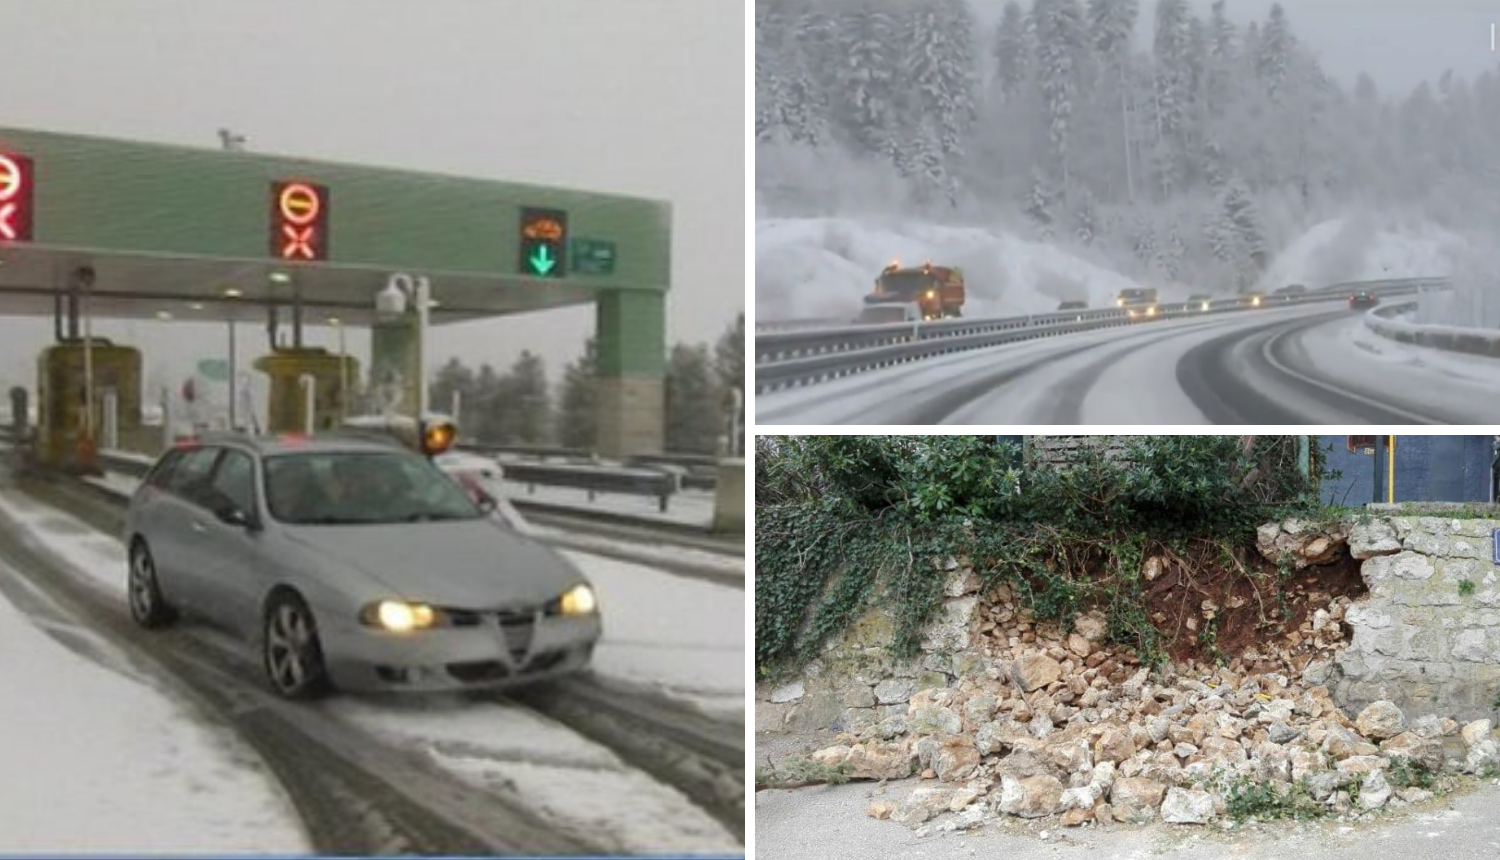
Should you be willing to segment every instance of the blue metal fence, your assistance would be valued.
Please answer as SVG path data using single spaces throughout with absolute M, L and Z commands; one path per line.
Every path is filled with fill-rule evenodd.
M 1324 501 L 1338 504 L 1357 505 L 1373 501 L 1385 501 L 1394 483 L 1394 501 L 1490 502 L 1496 500 L 1496 436 L 1458 435 L 1395 436 L 1394 476 L 1385 474 L 1390 461 L 1385 446 L 1386 437 L 1357 437 L 1324 435 L 1317 438 L 1327 460 L 1327 468 L 1343 473 L 1339 479 L 1323 481 L 1322 492 Z M 1350 439 L 1372 442 L 1350 451 Z

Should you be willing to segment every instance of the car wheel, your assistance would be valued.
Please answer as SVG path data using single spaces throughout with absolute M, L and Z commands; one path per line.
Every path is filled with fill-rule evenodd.
M 177 614 L 163 599 L 156 575 L 153 557 L 144 541 L 137 541 L 132 547 L 129 557 L 128 586 L 128 601 L 132 617 L 136 623 L 145 628 L 159 628 L 173 621 Z
M 272 598 L 265 615 L 262 640 L 264 665 L 268 680 L 275 692 L 288 699 L 311 699 L 325 694 L 331 690 L 314 617 L 304 601 L 294 594 L 282 593 Z

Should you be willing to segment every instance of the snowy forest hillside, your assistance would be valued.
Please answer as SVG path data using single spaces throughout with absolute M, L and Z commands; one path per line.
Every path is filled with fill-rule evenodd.
M 1449 73 L 1406 92 L 1382 93 L 1365 73 L 1347 89 L 1321 68 L 1316 47 L 1299 40 L 1292 17 L 1277 4 L 1262 21 L 1236 19 L 1230 0 L 1197 11 L 1184 0 L 1036 0 L 1007 3 L 992 27 L 964 0 L 756 0 L 756 127 L 757 215 L 763 219 L 827 216 L 882 221 L 894 218 L 1007 232 L 1056 245 L 1144 283 L 1188 284 L 1217 293 L 1280 286 L 1275 257 L 1319 223 L 1357 216 L 1369 241 L 1410 226 L 1447 237 L 1463 298 L 1449 304 L 1465 323 L 1500 325 L 1500 260 L 1460 250 L 1496 245 L 1500 225 L 1500 70 L 1490 69 L 1471 81 Z M 1323 255 L 1326 282 L 1363 277 L 1366 247 Z

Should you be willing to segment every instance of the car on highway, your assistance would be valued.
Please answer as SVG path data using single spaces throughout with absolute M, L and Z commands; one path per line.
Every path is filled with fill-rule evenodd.
M 1258 291 L 1252 291 L 1240 299 L 1243 305 L 1251 307 L 1260 307 L 1264 305 L 1266 297 L 1264 292 Z
M 1349 304 L 1350 308 L 1356 310 L 1373 308 L 1379 305 L 1379 299 L 1374 294 L 1367 291 L 1360 291 L 1350 295 L 1349 300 Z
M 1209 311 L 1213 298 L 1206 294 L 1192 294 L 1186 300 L 1185 305 L 1187 309 L 1195 309 L 1201 311 Z
M 128 610 L 143 628 L 161 628 L 184 614 L 226 630 L 257 653 L 270 688 L 286 698 L 311 698 L 333 690 L 427 690 L 493 687 L 540 680 L 587 668 L 602 629 L 597 597 L 591 583 L 574 565 L 548 547 L 505 525 L 427 457 L 389 441 L 345 435 L 258 437 L 228 434 L 202 436 L 170 448 L 155 463 L 129 502 L 126 518 Z
M 1289 284 L 1274 291 L 1273 295 L 1284 298 L 1288 298 L 1305 295 L 1308 291 L 1304 284 Z
M 1058 307 L 1058 311 L 1081 310 L 1087 309 L 1088 305 L 1087 301 L 1081 300 L 1062 300 Z

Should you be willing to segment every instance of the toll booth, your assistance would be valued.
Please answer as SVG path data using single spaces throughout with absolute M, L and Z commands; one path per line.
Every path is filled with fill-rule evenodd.
M 141 431 L 141 353 L 135 348 L 115 345 L 100 337 L 91 340 L 93 391 L 92 433 L 89 426 L 85 348 L 83 341 L 71 341 L 55 344 L 43 350 L 38 358 L 36 456 L 46 466 L 72 471 L 91 471 L 96 468 L 95 455 L 108 426 L 117 438 L 132 438 Z
M 307 379 L 313 387 L 313 428 L 315 432 L 332 431 L 341 425 L 347 401 L 346 383 L 351 386 L 358 377 L 358 362 L 350 356 L 331 353 L 323 348 L 283 348 L 256 360 L 255 368 L 268 376 L 270 383 L 267 414 L 269 432 L 299 432 L 306 429 Z

